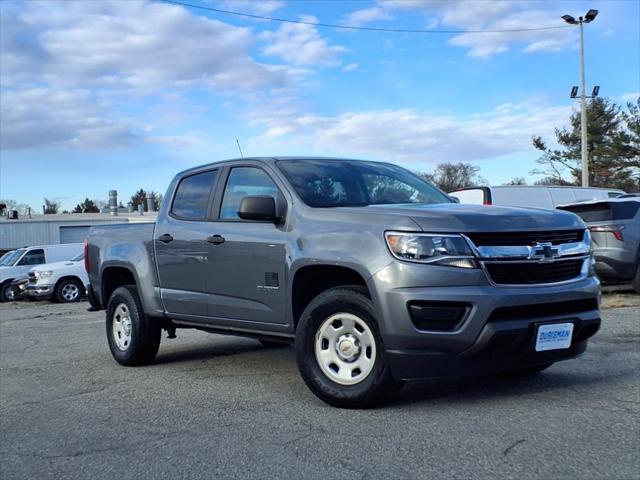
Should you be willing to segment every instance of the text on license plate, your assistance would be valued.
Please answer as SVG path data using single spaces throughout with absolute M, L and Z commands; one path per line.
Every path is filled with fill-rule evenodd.
M 572 336 L 574 324 L 572 323 L 560 323 L 556 324 L 547 324 L 538 326 L 535 349 L 537 351 L 544 351 L 562 349 L 566 349 L 571 346 Z

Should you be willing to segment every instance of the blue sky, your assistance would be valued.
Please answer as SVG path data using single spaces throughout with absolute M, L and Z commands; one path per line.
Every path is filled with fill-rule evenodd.
M 238 156 L 235 138 L 240 140 L 245 156 L 280 155 L 347 156 L 391 161 L 415 170 L 428 171 L 442 161 L 468 161 L 480 167 L 482 177 L 497 185 L 517 176 L 528 177 L 538 155 L 530 143 L 534 133 L 552 139 L 554 127 L 565 125 L 577 104 L 567 96 L 579 77 L 578 29 L 573 27 L 529 32 L 443 34 L 418 34 L 351 31 L 255 20 L 158 2 L 138 1 L 19 2 L 1 1 L 0 197 L 40 208 L 44 197 L 57 199 L 68 209 L 86 197 L 106 200 L 108 190 L 116 188 L 125 200 L 138 188 L 163 192 L 175 172 L 195 165 Z M 409 0 L 339 1 L 237 1 L 189 0 L 193 4 L 248 13 L 315 22 L 410 29 L 459 30 L 500 30 L 563 25 L 561 14 L 579 16 L 592 7 L 601 11 L 595 21 L 585 27 L 588 92 L 593 85 L 601 85 L 601 94 L 620 102 L 637 97 L 640 90 L 640 1 L 551 2 L 462 0 L 458 1 Z

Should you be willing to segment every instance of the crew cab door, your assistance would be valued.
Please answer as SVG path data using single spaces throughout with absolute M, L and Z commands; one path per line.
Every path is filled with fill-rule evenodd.
M 237 214 L 242 198 L 248 195 L 278 195 L 279 187 L 268 172 L 256 164 L 235 165 L 227 169 L 226 182 L 217 196 L 215 218 L 207 226 L 204 248 L 206 253 L 205 286 L 208 296 L 207 311 L 209 317 L 275 324 L 285 324 L 287 281 L 286 275 L 285 232 L 280 226 L 268 222 L 241 220 Z
M 204 273 L 205 256 L 203 246 L 207 221 L 218 171 L 214 169 L 195 173 L 181 178 L 174 188 L 172 198 L 166 200 L 171 202 L 166 215 L 159 215 L 154 234 L 154 243 L 161 295 L 165 308 L 169 313 L 182 315 L 205 316 L 207 312 Z

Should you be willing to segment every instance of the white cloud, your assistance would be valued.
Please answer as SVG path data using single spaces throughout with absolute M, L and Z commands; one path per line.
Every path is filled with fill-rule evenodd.
M 138 103 L 171 89 L 203 88 L 213 93 L 250 94 L 272 88 L 283 88 L 302 72 L 283 65 L 262 64 L 252 59 L 249 53 L 255 39 L 252 30 L 233 26 L 195 14 L 182 7 L 163 3 L 132 0 L 128 1 L 55 2 L 51 1 L 3 4 L 0 22 L 2 67 L 0 71 L 0 80 L 3 90 L 0 120 L 3 126 L 0 141 L 3 149 L 48 145 L 89 146 L 118 145 L 139 137 L 132 130 L 132 122 L 115 111 L 132 97 L 138 97 Z
M 276 56 L 288 63 L 296 65 L 333 66 L 341 64 L 337 54 L 345 51 L 345 47 L 331 45 L 320 34 L 314 25 L 282 23 L 277 31 L 264 31 L 260 37 L 268 43 L 262 53 L 267 56 Z M 317 18 L 303 14 L 300 19 L 307 22 L 317 22 Z
M 129 1 L 125 2 L 76 2 L 61 4 L 54 2 L 30 2 L 20 11 L 7 9 L 9 14 L 2 24 L 11 28 L 8 45 L 3 44 L 2 56 L 12 60 L 2 68 L 3 82 L 16 83 L 25 79 L 38 80 L 59 84 L 92 84 L 110 87 L 116 85 L 148 90 L 169 86 L 199 85 L 214 89 L 243 88 L 249 89 L 283 80 L 268 66 L 257 63 L 247 53 L 253 42 L 251 31 L 193 14 L 184 8 L 169 4 Z M 22 48 L 25 37 L 29 48 Z M 19 28 L 11 27 L 13 22 L 18 22 Z
M 632 92 L 628 93 L 625 93 L 619 96 L 619 99 L 624 102 L 634 102 L 640 98 L 640 92 Z
M 351 63 L 346 65 L 342 68 L 342 72 L 348 72 L 357 70 L 359 68 L 359 64 L 357 63 Z
M 292 145 L 299 145 L 330 154 L 385 159 L 410 163 L 416 162 L 467 161 L 490 158 L 532 150 L 531 137 L 535 134 L 549 138 L 553 136 L 554 128 L 566 124 L 571 113 L 571 107 L 552 107 L 528 103 L 500 105 L 491 111 L 466 117 L 422 112 L 412 109 L 393 109 L 369 111 L 349 112 L 329 117 L 290 113 L 271 116 L 265 115 L 256 121 L 265 127 L 265 135 L 251 139 L 252 150 L 277 151 Z
M 371 7 L 366 9 L 356 10 L 345 17 L 342 23 L 348 25 L 359 26 L 373 21 L 382 20 L 389 20 L 393 19 L 393 15 L 386 9 L 379 7 Z
M 285 5 L 284 1 L 272 0 L 227 0 L 220 4 L 221 8 L 229 10 L 260 15 L 264 15 L 269 14 L 284 7 Z
M 104 109 L 88 90 L 76 89 L 69 90 L 42 88 L 19 89 L 21 90 L 7 89 L 3 90 L 0 114 L 2 129 L 0 137 L 0 148 L 4 150 L 34 148 L 46 145 L 83 148 L 88 147 L 112 147 L 132 143 L 137 137 L 129 119 L 113 118 L 106 114 Z
M 425 18 L 425 28 L 429 29 L 482 30 L 520 30 L 534 27 L 565 26 L 559 19 L 564 12 L 564 6 L 554 2 L 534 3 L 529 1 L 475 0 L 441 1 L 435 0 L 378 0 L 377 6 L 372 8 L 380 10 L 379 15 L 397 10 L 422 14 Z M 494 55 L 506 52 L 518 45 L 524 52 L 557 51 L 575 44 L 576 32 L 574 28 L 559 28 L 555 29 L 532 31 L 516 31 L 481 33 L 462 33 L 451 38 L 448 43 L 453 46 L 466 48 L 470 56 L 478 58 L 488 58 Z M 362 23 L 370 21 L 363 17 Z

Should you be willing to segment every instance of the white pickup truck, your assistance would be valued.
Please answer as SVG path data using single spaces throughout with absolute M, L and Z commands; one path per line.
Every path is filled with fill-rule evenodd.
M 64 303 L 75 302 L 85 295 L 89 281 L 84 265 L 84 255 L 83 253 L 67 261 L 57 262 L 40 265 L 30 270 L 28 274 L 27 293 L 30 298 L 47 298 Z

